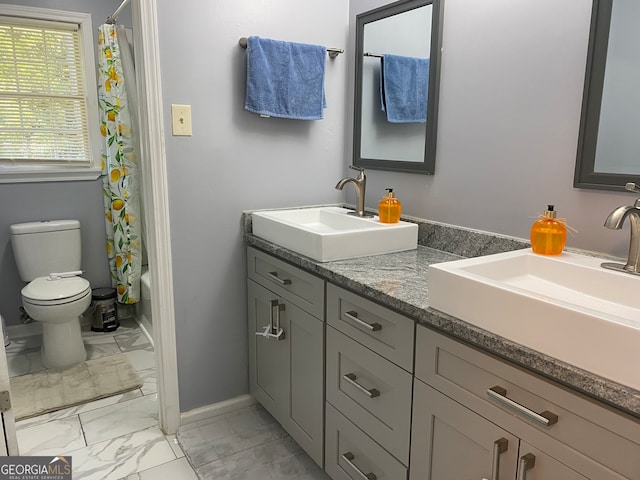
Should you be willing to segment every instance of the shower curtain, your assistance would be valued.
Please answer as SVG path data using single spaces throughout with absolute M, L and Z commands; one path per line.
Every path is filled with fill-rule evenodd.
M 116 288 L 118 302 L 128 304 L 137 303 L 140 298 L 142 222 L 140 207 L 140 182 L 138 158 L 136 92 L 132 57 L 123 27 L 106 24 L 99 27 L 98 50 L 98 97 L 102 143 L 102 173 L 107 239 L 107 248 L 112 284 Z

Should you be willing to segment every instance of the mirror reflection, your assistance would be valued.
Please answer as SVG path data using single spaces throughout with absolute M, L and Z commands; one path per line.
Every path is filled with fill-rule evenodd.
M 640 55 L 636 47 L 640 41 L 640 31 L 636 28 L 640 20 L 640 3 L 635 0 L 594 0 L 580 134 L 575 182 L 575 187 L 623 190 L 626 182 L 640 183 L 640 92 L 638 88 L 640 81 Z
M 439 1 L 421 0 L 405 0 L 358 15 L 356 30 L 356 75 L 354 139 L 354 165 L 377 169 L 433 174 L 435 161 L 435 143 L 439 46 L 440 42 L 439 27 L 440 16 Z

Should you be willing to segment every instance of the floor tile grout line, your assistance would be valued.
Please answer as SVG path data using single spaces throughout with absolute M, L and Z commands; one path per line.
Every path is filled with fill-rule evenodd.
M 83 442 L 84 440 L 85 447 L 88 447 L 88 441 L 87 441 L 85 429 L 82 421 L 80 417 L 80 414 L 75 415 L 78 417 L 78 422 L 79 422 L 83 437 Z

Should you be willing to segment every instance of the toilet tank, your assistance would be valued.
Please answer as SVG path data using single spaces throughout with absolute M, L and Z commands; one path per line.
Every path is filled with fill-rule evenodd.
M 46 221 L 23 223 L 11 225 L 10 230 L 11 243 L 19 273 L 23 281 L 29 282 L 36 278 L 56 272 L 64 272 L 80 270 L 81 264 L 81 245 L 80 222 L 76 220 L 53 220 Z

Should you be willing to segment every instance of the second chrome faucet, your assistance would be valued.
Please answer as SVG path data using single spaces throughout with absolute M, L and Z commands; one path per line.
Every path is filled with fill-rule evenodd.
M 357 178 L 347 177 L 340 180 L 335 187 L 338 190 L 342 190 L 347 183 L 352 183 L 356 189 L 357 201 L 357 208 L 355 214 L 361 217 L 368 217 L 372 216 L 365 213 L 365 204 L 366 182 L 366 176 L 363 168 L 356 167 L 350 164 L 348 168 L 358 171 Z
M 626 218 L 628 217 L 630 222 L 630 238 L 628 258 L 627 263 L 624 265 L 617 263 L 611 263 L 607 262 L 602 264 L 602 267 L 610 269 L 619 270 L 638 275 L 640 275 L 640 198 L 635 201 L 633 206 L 620 206 L 610 213 L 605 222 L 604 227 L 612 229 L 621 229 Z M 627 183 L 625 187 L 628 191 L 640 193 L 640 189 L 633 183 Z

